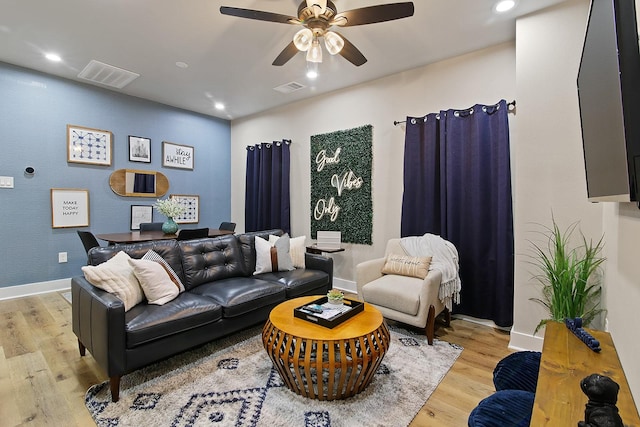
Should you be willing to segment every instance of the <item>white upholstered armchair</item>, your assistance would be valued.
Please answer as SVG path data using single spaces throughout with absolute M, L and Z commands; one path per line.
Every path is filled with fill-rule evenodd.
M 429 270 L 424 279 L 394 274 L 383 274 L 382 270 L 389 255 L 408 255 L 400 243 L 401 239 L 395 238 L 388 241 L 385 252 L 385 257 L 362 262 L 356 266 L 356 279 L 358 295 L 362 300 L 376 307 L 386 318 L 417 327 L 424 328 L 429 344 L 433 343 L 436 316 L 444 312 L 446 325 L 450 324 L 450 312 L 439 299 L 439 290 L 442 274 L 439 270 Z

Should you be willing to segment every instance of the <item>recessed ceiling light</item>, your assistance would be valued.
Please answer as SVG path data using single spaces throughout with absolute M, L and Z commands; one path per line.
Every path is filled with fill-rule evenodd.
M 187 63 L 183 62 L 179 62 L 181 61 L 177 62 L 176 61 L 175 65 L 180 68 L 184 68 L 182 69 L 188 68 L 189 65 Z
M 45 58 L 53 62 L 59 62 L 62 60 L 60 56 L 54 53 L 47 53 L 46 55 L 45 53 Z
M 496 12 L 501 13 L 507 12 L 508 11 L 514 8 L 516 4 L 516 0 L 504 0 L 497 2 L 494 8 Z
M 225 109 L 225 105 L 224 104 L 220 102 L 216 102 L 214 105 L 217 110 L 223 110 Z

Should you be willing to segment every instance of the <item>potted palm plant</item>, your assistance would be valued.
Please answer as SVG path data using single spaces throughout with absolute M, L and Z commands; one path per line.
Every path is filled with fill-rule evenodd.
M 577 222 L 570 225 L 565 231 L 561 231 L 553 218 L 552 228 L 545 227 L 543 234 L 546 240 L 546 245 L 541 245 L 531 242 L 534 252 L 532 264 L 537 268 L 538 272 L 534 277 L 541 286 L 541 297 L 530 299 L 541 304 L 547 308 L 549 313 L 549 318 L 541 320 L 535 329 L 534 334 L 549 321 L 564 321 L 564 319 L 582 318 L 583 325 L 587 326 L 604 311 L 600 306 L 601 292 L 601 280 L 600 267 L 605 260 L 601 255 L 603 247 L 602 236 L 595 244 L 580 232 L 580 242 L 572 248 L 572 238 L 577 227 Z

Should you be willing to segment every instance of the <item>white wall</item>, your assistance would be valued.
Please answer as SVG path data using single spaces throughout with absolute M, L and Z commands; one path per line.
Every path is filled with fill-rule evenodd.
M 297 235 L 310 234 L 309 139 L 312 135 L 369 124 L 374 126 L 373 199 L 374 213 L 373 246 L 348 245 L 347 251 L 334 256 L 337 278 L 354 281 L 354 266 L 361 261 L 382 255 L 387 238 L 399 236 L 402 192 L 402 160 L 404 127 L 393 127 L 393 120 L 404 120 L 406 115 L 417 116 L 447 108 L 465 108 L 477 103 L 493 104 L 500 99 L 517 100 L 517 114 L 510 116 L 516 254 L 514 324 L 511 334 L 511 346 L 530 349 L 541 348 L 542 336 L 532 337 L 535 326 L 546 313 L 528 298 L 538 296 L 526 255 L 531 253 L 527 240 L 534 239 L 535 223 L 549 225 L 552 211 L 561 227 L 578 220 L 585 235 L 597 239 L 605 232 L 607 263 L 605 281 L 609 327 L 636 402 L 640 401 L 640 367 L 634 360 L 640 349 L 637 315 L 640 298 L 640 263 L 638 257 L 640 242 L 640 211 L 631 204 L 592 204 L 587 202 L 576 88 L 576 79 L 589 4 L 588 0 L 568 0 L 560 5 L 517 20 L 516 44 L 505 44 L 340 91 L 293 104 L 231 123 L 232 164 L 238 166 L 232 172 L 232 216 L 243 231 L 244 206 L 245 146 L 259 142 L 292 138 L 292 234 Z
M 536 294 L 536 288 L 531 286 L 529 269 L 526 264 L 527 239 L 532 238 L 530 222 L 548 223 L 551 208 L 557 221 L 565 226 L 578 219 L 585 236 L 597 239 L 604 234 L 605 243 L 604 254 L 607 258 L 605 266 L 604 288 L 608 325 L 636 402 L 640 401 L 640 368 L 637 362 L 637 355 L 640 351 L 637 310 L 640 302 L 640 267 L 638 261 L 640 241 L 640 211 L 632 204 L 605 203 L 593 204 L 586 201 L 586 179 L 584 175 L 576 81 L 589 7 L 589 0 L 572 0 L 517 21 L 516 62 L 518 110 L 518 142 L 515 146 L 515 223 L 517 260 L 516 265 L 515 321 L 511 337 L 511 345 L 519 346 L 524 336 L 530 335 L 544 311 L 528 299 Z
M 401 216 L 404 130 L 404 125 L 393 126 L 394 120 L 404 120 L 407 115 L 418 116 L 448 108 L 467 108 L 477 103 L 494 104 L 503 98 L 510 102 L 515 96 L 515 48 L 513 43 L 507 43 L 435 64 L 394 75 L 327 95 L 313 98 L 232 122 L 232 164 L 238 165 L 232 172 L 232 216 L 238 224 L 238 229 L 243 231 L 246 145 L 285 138 L 292 139 L 291 178 L 292 235 L 310 235 L 310 136 L 369 124 L 373 125 L 373 246 L 345 244 L 347 251 L 333 255 L 336 278 L 354 282 L 355 264 L 382 255 L 387 239 L 400 236 L 400 220 Z M 516 116 L 510 115 L 513 129 Z

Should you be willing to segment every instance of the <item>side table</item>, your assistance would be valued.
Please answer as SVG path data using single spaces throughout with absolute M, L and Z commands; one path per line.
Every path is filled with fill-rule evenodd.
M 319 296 L 309 296 L 288 300 L 275 307 L 272 311 L 262 333 L 263 344 L 269 356 L 287 387 L 299 395 L 320 400 L 344 399 L 362 391 L 368 386 L 379 367 L 389 347 L 390 341 L 390 333 L 381 313 L 371 305 L 365 303 L 364 311 L 347 320 L 334 328 L 330 329 L 294 317 L 293 309 L 319 298 Z

